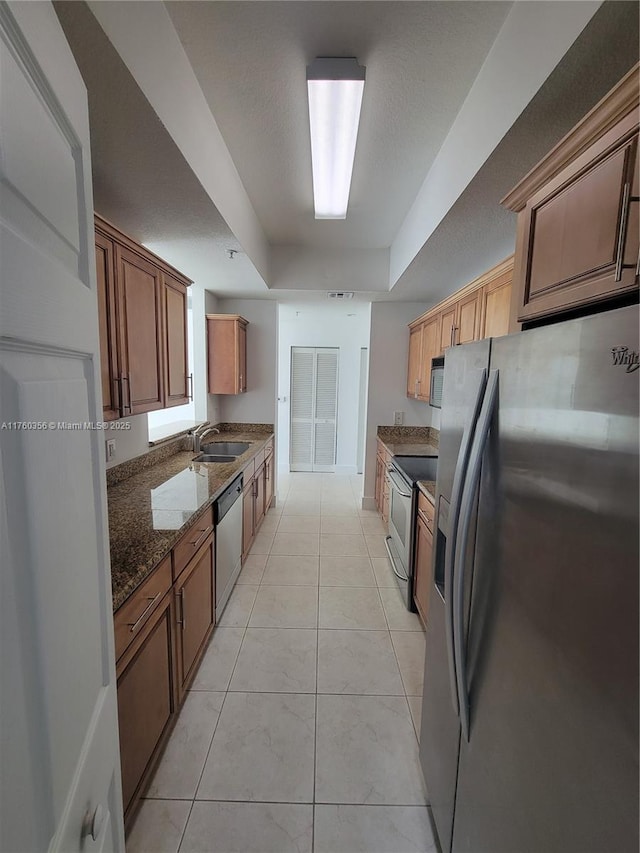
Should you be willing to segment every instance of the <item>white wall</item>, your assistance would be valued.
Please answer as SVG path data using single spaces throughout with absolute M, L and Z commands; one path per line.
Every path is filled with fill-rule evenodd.
M 369 347 L 370 303 L 361 302 L 331 303 L 327 301 L 320 304 L 307 302 L 279 304 L 278 381 L 278 398 L 286 398 L 278 403 L 278 454 L 280 465 L 288 467 L 290 427 L 290 370 L 291 346 L 339 347 L 338 408 L 336 468 L 337 473 L 355 473 L 357 465 L 358 398 L 360 374 L 360 349 Z
M 275 425 L 276 418 L 277 374 L 277 303 L 273 301 L 249 299 L 218 299 L 217 313 L 242 315 L 249 323 L 247 330 L 247 392 L 241 395 L 216 395 L 220 421 L 226 422 L 267 423 Z
M 222 420 L 220 412 L 220 396 L 208 394 L 207 387 L 207 372 L 208 368 L 207 359 L 207 340 L 206 319 L 205 315 L 209 313 L 221 313 L 219 306 L 217 297 L 210 291 L 206 290 L 203 294 L 203 306 L 202 321 L 203 337 L 201 343 L 201 358 L 204 369 L 204 379 L 203 392 L 206 403 L 205 419 L 214 425 Z
M 149 451 L 148 422 L 148 414 L 134 415 L 112 423 L 129 425 L 130 429 L 111 429 L 104 432 L 105 441 L 109 439 L 116 439 L 116 449 L 115 458 L 106 464 L 107 469 L 125 461 L 141 455 Z
M 393 425 L 394 411 L 404 411 L 404 426 L 439 426 L 438 415 L 433 415 L 437 411 L 425 403 L 409 399 L 406 395 L 406 385 L 409 337 L 407 325 L 431 306 L 424 303 L 409 303 L 379 302 L 371 304 L 371 324 L 369 366 L 369 389 L 367 411 L 367 432 L 366 436 L 364 496 L 366 507 L 372 508 L 375 486 L 376 435 L 378 425 Z

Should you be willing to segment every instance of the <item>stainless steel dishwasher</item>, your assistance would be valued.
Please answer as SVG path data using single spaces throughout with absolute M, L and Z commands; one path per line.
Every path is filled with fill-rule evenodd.
M 214 503 L 216 565 L 215 569 L 216 589 L 216 622 L 220 618 L 241 569 L 243 512 L 242 505 L 243 480 L 241 474 L 227 487 Z

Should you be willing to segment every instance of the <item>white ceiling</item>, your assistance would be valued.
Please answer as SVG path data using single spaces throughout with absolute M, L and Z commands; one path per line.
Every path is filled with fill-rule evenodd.
M 170 2 L 165 4 L 270 243 L 322 247 L 377 248 L 390 246 L 429 169 L 510 8 L 509 2 Z M 313 214 L 310 149 L 305 68 L 317 56 L 355 56 L 367 71 L 348 213 L 346 221 L 315 221 Z
M 463 2 L 459 0 L 403 2 L 238 1 L 89 3 L 63 1 L 54 4 L 89 91 L 95 208 L 208 289 L 221 295 L 266 298 L 325 298 L 326 290 L 355 290 L 360 299 L 438 300 L 514 250 L 515 217 L 498 206 L 500 197 L 638 60 L 638 3 L 612 1 L 602 5 L 556 67 L 553 61 L 541 77 L 542 85 L 475 173 L 420 245 L 391 291 L 389 253 L 435 160 L 450 141 L 450 128 L 472 88 L 498 35 L 509 48 L 506 32 L 511 2 Z M 368 68 L 349 212 L 346 221 L 314 221 L 304 65 L 321 55 L 354 55 Z M 237 169 L 235 196 L 218 192 L 206 173 L 207 159 Z M 179 110 L 196 89 L 202 102 L 187 123 L 187 139 L 180 137 Z M 153 89 L 153 61 L 157 72 L 166 73 L 166 89 L 177 80 L 183 87 L 170 110 L 161 85 Z M 120 18 L 129 46 L 104 24 L 110 14 Z M 143 43 L 134 32 L 157 12 L 156 28 L 149 26 Z M 568 14 L 583 5 L 590 16 L 598 4 L 567 3 Z M 543 9 L 558 4 L 528 3 L 544 23 Z M 147 69 L 135 64 L 143 48 L 150 63 Z M 228 247 L 242 250 L 231 262 L 225 254 Z M 220 131 L 209 138 L 205 119 Z M 258 250 L 262 244 L 268 250 L 268 265 Z M 238 226 L 254 219 L 253 231 Z M 478 140 L 468 138 L 470 154 Z

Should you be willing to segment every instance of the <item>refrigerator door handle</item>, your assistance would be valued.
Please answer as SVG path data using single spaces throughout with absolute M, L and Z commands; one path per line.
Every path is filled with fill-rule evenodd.
M 459 518 L 453 582 L 453 618 L 454 650 L 456 665 L 457 690 L 459 701 L 459 714 L 463 736 L 468 743 L 470 734 L 469 717 L 469 701 L 467 685 L 466 654 L 464 631 L 464 575 L 466 563 L 466 548 L 474 505 L 474 498 L 479 485 L 482 461 L 489 436 L 489 432 L 497 397 L 499 370 L 492 370 L 490 374 L 471 449 L 467 475 L 463 491 Z
M 465 426 L 457 458 L 452 488 L 444 569 L 445 605 L 445 626 L 448 663 L 452 702 L 455 713 L 459 716 L 459 703 L 456 673 L 456 661 L 454 643 L 453 614 L 453 594 L 454 568 L 457 546 L 457 534 L 463 490 L 468 468 L 471 445 L 481 408 L 487 381 L 487 370 L 482 368 L 471 414 Z

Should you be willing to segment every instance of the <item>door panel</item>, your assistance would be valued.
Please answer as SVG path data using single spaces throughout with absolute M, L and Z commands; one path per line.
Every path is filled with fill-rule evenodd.
M 0 562 L 2 566 L 0 605 L 0 716 L 4 730 L 12 733 L 0 743 L 0 767 L 12 769 L 0 791 L 0 848 L 7 850 L 93 851 L 105 848 L 124 851 L 104 465 L 103 433 L 83 426 L 103 420 L 88 120 L 85 88 L 52 7 L 46 3 L 0 4 L 0 125 L 2 129 L 0 232 L 3 284 L 0 318 L 0 406 L 3 422 L 28 426 L 0 430 Z M 83 836 L 83 825 L 99 806 L 105 819 L 96 840 Z
M 171 278 L 165 273 L 163 279 L 165 343 L 166 396 L 165 403 L 166 407 L 182 405 L 188 402 L 187 389 L 188 358 L 187 353 L 187 290 L 185 286 Z
M 468 649 L 471 739 L 461 745 L 453 850 L 503 853 L 599 853 L 605 849 L 622 853 L 638 850 L 638 375 L 614 364 L 610 350 L 620 344 L 638 352 L 638 307 L 634 307 L 493 341 L 491 366 L 500 369 L 500 410 L 483 467 Z
M 458 312 L 457 329 L 455 337 L 456 344 L 464 344 L 479 339 L 481 299 L 481 291 L 478 289 L 466 297 L 462 298 L 458 303 Z
M 449 308 L 444 310 L 441 315 L 440 338 L 440 353 L 444 353 L 445 349 L 453 345 L 453 330 L 456 325 L 457 305 L 454 305 Z
M 337 412 L 338 348 L 313 348 L 291 347 L 291 416 L 290 467 L 292 471 L 334 471 L 337 433 Z
M 127 389 L 123 391 L 126 414 L 137 414 L 163 408 L 162 373 L 163 369 L 160 297 L 160 273 L 157 268 L 126 248 L 117 246 L 116 254 L 119 271 L 118 283 L 122 313 L 120 320 L 123 366 L 123 380 Z
M 194 557 L 194 567 L 186 569 L 182 579 L 179 583 L 178 598 L 178 617 L 180 621 L 178 642 L 180 659 L 180 688 L 182 692 L 191 674 L 191 670 L 205 638 L 215 622 L 215 600 L 213 554 L 213 541 L 211 538 L 198 557 Z
M 112 242 L 100 234 L 96 232 L 95 241 L 99 325 L 103 413 L 103 420 L 112 420 L 120 417 L 120 389 L 117 356 L 116 294 L 115 290 L 114 247 Z

